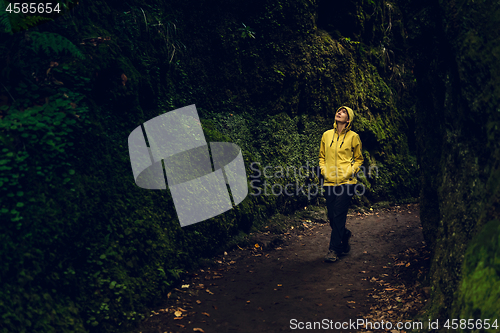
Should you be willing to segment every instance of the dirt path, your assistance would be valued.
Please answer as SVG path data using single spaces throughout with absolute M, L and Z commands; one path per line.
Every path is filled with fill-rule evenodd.
M 187 332 L 292 332 L 308 322 L 320 321 L 347 322 L 363 318 L 379 300 L 372 296 L 377 287 L 373 281 L 384 279 L 385 285 L 395 281 L 394 268 L 396 255 L 409 248 L 421 248 L 423 239 L 416 205 L 404 205 L 403 207 L 381 210 L 368 214 L 349 214 L 347 225 L 354 235 L 351 239 L 352 251 L 334 263 L 326 263 L 323 259 L 328 246 L 330 231 L 324 211 L 312 212 L 309 219 L 301 219 L 302 225 L 282 234 L 279 240 L 269 232 L 255 235 L 253 241 L 258 245 L 234 250 L 215 259 L 213 264 L 193 272 L 148 319 L 141 324 L 140 333 Z M 306 330 L 310 332 L 327 331 L 358 332 L 351 325 L 350 329 L 334 330 Z

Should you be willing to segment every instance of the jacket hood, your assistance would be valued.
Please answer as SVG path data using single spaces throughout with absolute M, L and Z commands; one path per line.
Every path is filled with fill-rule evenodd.
M 336 114 L 340 109 L 345 108 L 348 112 L 349 117 L 349 121 L 347 125 L 344 130 L 346 132 L 350 130 L 351 130 L 353 121 L 354 119 L 354 111 L 350 108 L 346 106 L 340 106 L 335 113 Z M 337 123 L 335 120 L 334 125 L 334 126 L 335 131 L 337 127 Z

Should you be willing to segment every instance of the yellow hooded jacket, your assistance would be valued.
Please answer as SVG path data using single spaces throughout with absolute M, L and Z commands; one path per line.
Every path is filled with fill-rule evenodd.
M 347 109 L 349 116 L 349 122 L 339 136 L 337 129 L 337 122 L 334 123 L 334 128 L 323 133 L 320 147 L 319 158 L 319 165 L 321 169 L 321 174 L 325 177 L 324 186 L 335 186 L 345 184 L 357 184 L 356 174 L 359 170 L 363 162 L 362 149 L 361 141 L 358 134 L 351 130 L 351 125 L 354 119 L 354 113 L 352 109 L 343 105 L 336 112 L 343 108 Z

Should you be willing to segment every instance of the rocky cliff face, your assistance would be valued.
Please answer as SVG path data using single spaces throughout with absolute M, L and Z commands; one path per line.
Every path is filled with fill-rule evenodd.
M 498 306 L 491 300 L 499 298 L 500 268 L 498 261 L 499 241 L 499 230 L 500 140 L 500 37 L 497 32 L 500 25 L 500 10 L 495 1 L 399 1 L 400 6 L 405 9 L 408 30 L 415 56 L 415 73 L 418 84 L 417 135 L 419 161 L 421 170 L 421 216 L 425 237 L 434 254 L 431 273 L 432 299 L 428 312 L 430 316 L 444 318 L 484 318 L 498 312 Z

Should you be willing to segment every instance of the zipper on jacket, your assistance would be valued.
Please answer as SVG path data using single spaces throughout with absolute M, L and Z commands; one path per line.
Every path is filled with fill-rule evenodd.
M 337 141 L 335 144 L 335 154 L 334 152 L 335 159 L 336 175 L 335 187 L 337 184 L 338 186 L 338 171 L 337 154 L 338 156 L 337 148 L 339 139 L 339 135 L 337 132 L 338 136 Z

